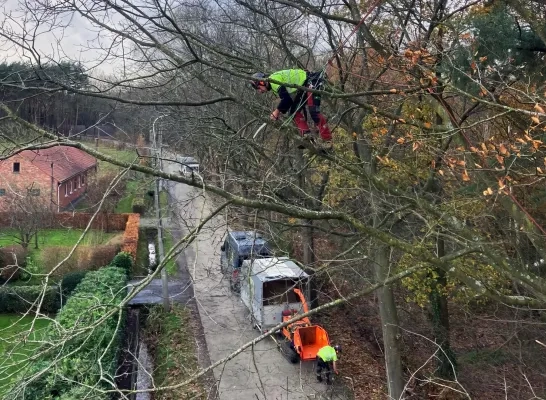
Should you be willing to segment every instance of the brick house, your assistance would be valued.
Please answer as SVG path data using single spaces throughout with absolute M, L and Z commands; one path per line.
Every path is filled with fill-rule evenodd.
M 56 146 L 48 149 L 32 150 L 26 150 L 0 162 L 0 211 L 8 211 L 16 198 L 23 196 L 38 196 L 45 202 L 49 203 L 53 210 L 60 211 L 67 208 L 81 197 L 87 190 L 88 179 L 92 173 L 96 172 L 98 162 L 95 158 L 76 148 L 65 146 Z

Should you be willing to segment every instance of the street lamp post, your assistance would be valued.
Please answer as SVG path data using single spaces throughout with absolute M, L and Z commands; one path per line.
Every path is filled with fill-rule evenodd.
M 160 264 L 164 259 L 164 253 L 162 225 L 162 220 L 159 199 L 159 194 L 161 187 L 161 178 L 157 177 L 156 180 L 156 188 L 154 196 L 154 203 L 156 211 L 158 239 L 158 260 Z M 162 139 L 161 128 L 159 131 L 159 135 L 156 135 L 155 126 L 157 120 L 166 116 L 167 115 L 162 115 L 154 119 L 152 126 L 153 143 L 156 159 L 156 167 L 162 172 L 162 148 L 161 143 Z M 167 270 L 164 265 L 161 271 L 162 287 L 162 292 L 163 306 L 165 311 L 170 311 L 170 306 L 168 288 L 168 281 Z M 159 141 L 157 137 L 157 136 L 159 136 Z

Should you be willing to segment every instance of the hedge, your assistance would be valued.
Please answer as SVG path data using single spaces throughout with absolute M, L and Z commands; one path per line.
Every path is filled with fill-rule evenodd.
M 123 243 L 121 249 L 122 252 L 126 252 L 130 254 L 133 260 L 136 260 L 136 256 L 138 241 L 139 234 L 140 216 L 139 214 L 129 214 L 123 238 Z
M 138 195 L 133 199 L 132 204 L 132 211 L 133 213 L 144 214 L 146 210 L 146 205 L 144 196 Z
M 20 400 L 25 399 L 77 399 L 84 392 L 89 399 L 106 399 L 100 391 L 112 389 L 104 380 L 100 380 L 102 370 L 103 376 L 110 381 L 114 381 L 124 324 L 117 326 L 120 311 L 116 307 L 126 294 L 127 275 L 124 269 L 110 266 L 93 272 L 88 272 L 68 299 L 65 305 L 57 315 L 56 321 L 44 342 L 49 344 L 65 342 L 57 348 L 43 347 L 44 355 L 37 361 L 31 363 L 25 370 L 22 379 L 14 383 L 7 398 Z M 113 310 L 117 311 L 99 325 L 89 329 L 100 319 Z M 126 321 L 123 314 L 120 321 Z
M 29 311 L 35 311 L 37 306 L 37 300 L 42 296 L 43 286 L 38 285 L 32 286 L 0 286 L 0 313 L 20 314 Z M 56 313 L 60 307 L 61 302 L 59 286 L 47 286 L 40 310 L 42 313 L 52 314 Z
M 41 223 L 41 228 L 65 228 L 69 227 L 77 229 L 85 229 L 91 219 L 95 215 L 92 213 L 83 213 L 61 212 L 53 214 L 49 213 L 33 216 L 33 218 L 39 218 Z M 91 229 L 103 229 L 107 227 L 112 231 L 122 231 L 127 221 L 129 214 L 100 213 L 94 217 Z M 28 213 L 0 212 L 0 227 L 12 227 L 11 221 L 15 218 L 19 218 L 25 220 L 29 218 Z
M 67 274 L 63 276 L 61 283 L 61 290 L 63 298 L 63 303 L 65 303 L 67 299 L 83 279 L 86 275 L 88 271 L 75 271 Z
M 132 271 L 133 261 L 130 253 L 124 252 L 120 252 L 114 257 L 109 265 L 109 266 L 121 268 L 125 270 L 129 276 Z

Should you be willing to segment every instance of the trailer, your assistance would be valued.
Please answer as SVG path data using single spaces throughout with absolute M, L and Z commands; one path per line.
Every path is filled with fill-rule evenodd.
M 251 313 L 253 324 L 261 331 L 266 330 L 282 322 L 282 314 L 284 310 L 299 309 L 302 305 L 297 297 L 293 292 L 294 287 L 301 288 L 306 292 L 308 286 L 307 281 L 309 276 L 292 260 L 287 257 L 271 257 L 266 258 L 243 261 L 241 271 L 241 286 L 240 291 L 241 299 Z
M 253 323 L 261 332 L 266 331 L 282 322 L 286 322 L 295 317 L 308 311 L 307 304 L 305 298 L 309 291 L 309 275 L 294 261 L 286 257 L 273 257 L 244 261 L 241 270 L 241 299 L 250 312 Z M 319 349 L 329 344 L 329 338 L 327 333 L 322 327 L 312 324 L 308 317 L 304 317 L 298 321 L 291 323 L 277 333 L 275 340 L 283 352 L 291 362 L 315 360 Z

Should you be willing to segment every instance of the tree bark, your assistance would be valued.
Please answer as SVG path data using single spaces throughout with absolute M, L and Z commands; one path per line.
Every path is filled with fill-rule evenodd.
M 314 245 L 314 235 L 313 220 L 305 220 L 307 227 L 303 229 L 302 236 L 303 258 L 303 263 L 307 266 L 314 265 L 315 261 L 316 261 Z M 315 308 L 319 305 L 318 298 L 318 292 L 316 280 L 314 277 L 311 277 L 309 286 L 310 292 L 309 305 L 311 309 Z
M 401 352 L 401 345 L 400 341 L 401 337 L 397 312 L 392 286 L 388 285 L 378 289 L 377 294 L 379 302 L 379 308 L 382 327 L 382 333 L 384 346 L 385 362 L 389 399 L 396 400 L 400 399 L 404 388 L 404 381 L 402 369 Z M 375 263 L 375 273 L 377 282 L 383 282 L 391 276 L 391 272 L 389 258 L 389 247 L 380 244 L 376 244 L 374 259 Z
M 443 379 L 451 380 L 455 377 L 456 367 L 456 360 L 455 355 L 450 346 L 450 336 L 449 313 L 447 297 L 445 293 L 445 288 L 447 284 L 447 279 L 445 271 L 440 269 L 434 269 L 435 277 L 433 281 L 429 298 L 431 307 L 431 320 L 436 344 L 440 347 L 437 356 L 437 366 L 436 375 Z M 437 254 L 439 258 L 445 256 L 445 244 L 443 238 L 437 237 Z

